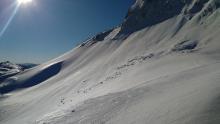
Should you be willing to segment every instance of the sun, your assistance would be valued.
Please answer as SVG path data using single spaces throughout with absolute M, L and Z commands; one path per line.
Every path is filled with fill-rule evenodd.
M 16 1 L 20 4 L 24 4 L 31 3 L 33 1 L 31 0 L 18 0 Z

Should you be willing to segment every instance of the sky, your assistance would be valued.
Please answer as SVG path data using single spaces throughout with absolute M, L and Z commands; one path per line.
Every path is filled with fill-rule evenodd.
M 24 5 L 20 5 L 16 10 L 17 3 L 16 0 L 0 0 L 0 61 L 11 61 L 15 63 L 42 63 L 54 58 L 55 58 L 72 49 L 79 43 L 84 41 L 90 37 L 98 33 L 119 25 L 123 20 L 129 8 L 134 2 L 134 0 L 33 0 L 33 2 Z

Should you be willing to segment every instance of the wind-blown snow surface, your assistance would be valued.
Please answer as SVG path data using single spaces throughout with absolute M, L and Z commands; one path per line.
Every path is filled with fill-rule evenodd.
M 66 54 L 26 72 L 16 76 L 14 82 L 6 82 L 6 87 L 17 83 L 17 89 L 2 95 L 0 103 L 0 123 L 3 124 L 220 124 L 220 45 L 219 41 L 220 37 L 220 19 L 219 0 L 181 0 L 177 3 L 179 12 L 171 12 L 167 9 L 162 15 L 168 14 L 167 18 L 163 18 L 159 21 L 154 23 L 147 23 L 150 17 L 146 16 L 145 21 L 139 21 L 138 12 L 147 11 L 146 6 L 155 5 L 156 7 L 152 14 L 153 18 L 160 17 L 161 13 L 156 11 L 162 7 L 164 12 L 164 6 L 170 5 L 172 11 L 176 0 L 137 0 L 122 25 L 110 31 L 102 33 L 82 44 Z M 35 78 L 36 76 L 41 79 L 34 82 L 28 81 Z M 23 89 L 23 86 L 33 86 L 28 88 Z M 130 22 L 134 17 L 138 20 Z M 48 72 L 53 72 L 52 74 L 45 76 Z

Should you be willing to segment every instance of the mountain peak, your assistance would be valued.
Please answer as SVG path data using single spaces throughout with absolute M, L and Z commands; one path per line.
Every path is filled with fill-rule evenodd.
M 129 34 L 136 31 L 149 26 L 152 26 L 167 20 L 173 17 L 180 15 L 188 15 L 193 16 L 198 13 L 205 9 L 204 7 L 207 7 L 209 4 L 209 10 L 219 8 L 220 5 L 219 0 L 136 0 L 136 1 L 133 6 L 129 9 L 128 13 L 125 18 L 124 21 L 121 26 L 122 28 L 120 34 Z

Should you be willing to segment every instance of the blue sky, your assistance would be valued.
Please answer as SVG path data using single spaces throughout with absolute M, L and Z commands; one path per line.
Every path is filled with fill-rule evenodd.
M 4 33 L 0 38 L 0 61 L 5 61 L 7 60 L 18 63 L 41 63 L 47 61 L 60 55 L 70 50 L 75 47 L 78 43 L 83 41 L 89 37 L 94 35 L 99 32 L 103 31 L 118 25 L 122 22 L 127 12 L 129 7 L 133 4 L 134 0 L 33 0 L 33 2 L 25 5 L 21 5 L 18 10 L 8 27 Z M 5 25 L 12 14 L 16 6 L 15 0 L 0 0 L 0 30 L 2 30 Z

